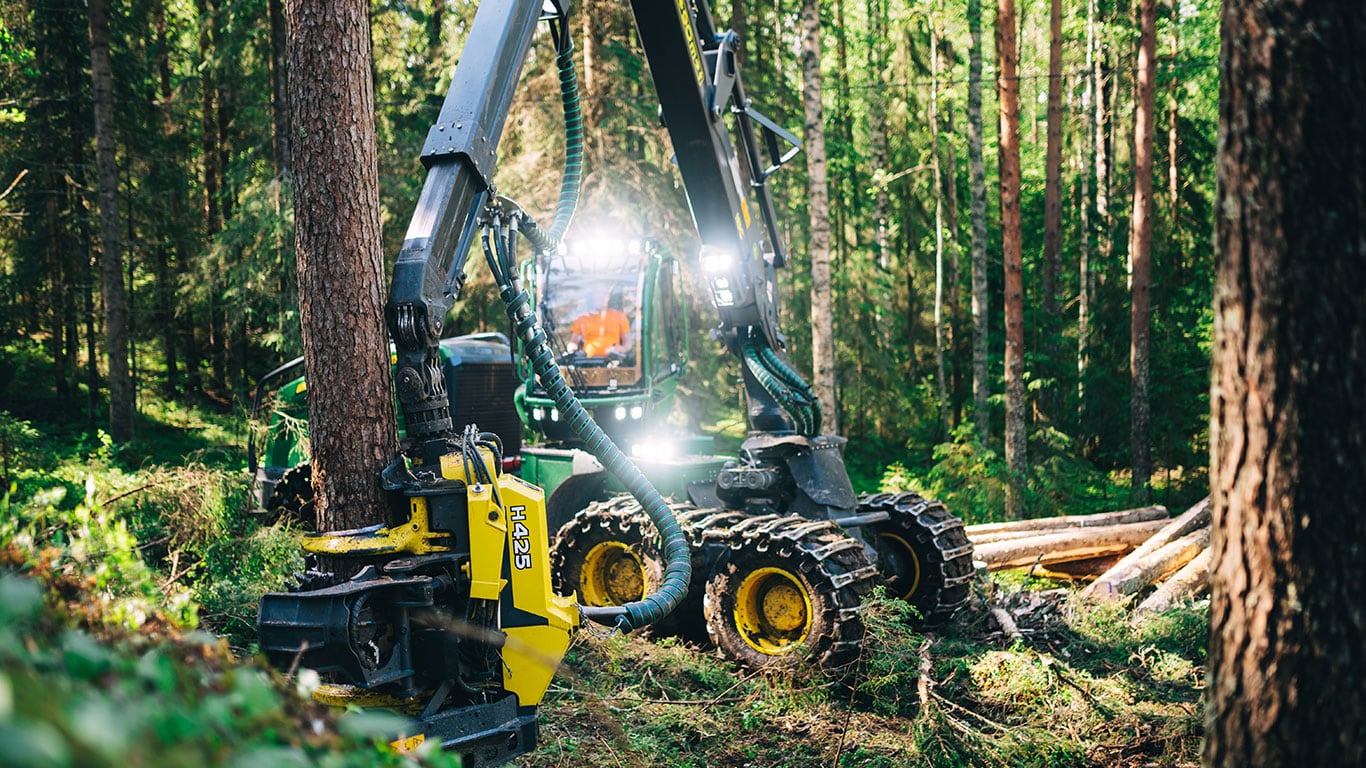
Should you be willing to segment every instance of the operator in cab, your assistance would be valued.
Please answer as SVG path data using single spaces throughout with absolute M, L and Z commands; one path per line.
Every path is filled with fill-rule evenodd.
M 633 342 L 630 321 L 625 313 L 611 306 L 611 292 L 609 291 L 599 310 L 587 312 L 576 318 L 571 327 L 571 335 L 568 348 L 571 353 L 581 350 L 585 356 L 595 358 L 612 357 L 625 357 L 632 347 Z

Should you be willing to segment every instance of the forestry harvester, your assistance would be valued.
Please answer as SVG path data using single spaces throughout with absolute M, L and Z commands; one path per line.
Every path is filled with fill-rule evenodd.
M 716 30 L 705 0 L 630 2 L 701 241 L 699 262 L 720 318 L 719 336 L 742 364 L 749 432 L 738 457 L 718 468 L 711 486 L 668 503 L 579 403 L 564 374 L 591 367 L 556 355 L 548 336 L 516 265 L 520 237 L 540 261 L 558 254 L 577 201 L 582 145 L 566 0 L 482 0 L 443 106 L 421 154 L 427 177 L 392 275 L 386 318 L 395 354 L 395 381 L 404 431 L 400 453 L 379 478 L 402 524 L 309 535 L 303 545 L 312 555 L 361 565 L 350 578 L 311 571 L 296 590 L 263 596 L 258 623 L 260 647 L 277 666 L 315 668 L 328 677 L 316 697 L 336 704 L 395 708 L 413 715 L 418 739 L 438 740 L 470 766 L 498 764 L 535 746 L 537 709 L 573 634 L 585 620 L 626 632 L 672 617 L 677 630 L 705 626 L 725 655 L 754 667 L 781 663 L 803 647 L 817 662 L 839 666 L 854 659 L 861 636 L 860 601 L 878 582 L 915 605 L 928 622 L 944 621 L 967 597 L 971 552 L 960 523 L 937 503 L 909 494 L 856 497 L 843 464 L 841 439 L 820 432 L 821 415 L 808 386 L 787 361 L 777 318 L 775 271 L 788 261 L 765 180 L 796 152 L 796 139 L 751 107 L 739 73 L 735 33 Z M 588 506 L 560 530 L 552 555 L 544 491 L 505 470 L 505 448 L 497 434 L 453 418 L 441 329 L 466 279 L 464 269 L 471 247 L 481 248 L 506 305 L 515 340 L 536 380 L 522 396 L 533 412 L 540 407 L 631 494 Z M 566 119 L 566 170 L 555 221 L 545 229 L 493 186 L 497 146 L 533 36 L 544 20 L 555 43 Z M 570 328 L 570 338 L 590 358 L 588 332 Z M 559 568 L 560 591 L 552 588 L 552 556 Z

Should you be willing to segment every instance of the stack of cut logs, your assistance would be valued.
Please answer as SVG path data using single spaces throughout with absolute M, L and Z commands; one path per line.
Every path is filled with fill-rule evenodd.
M 1207 587 L 1210 561 L 1210 505 L 1206 498 L 1176 518 L 1170 518 L 1166 507 L 1157 506 L 1091 515 L 1057 517 L 967 526 L 967 534 L 974 546 L 976 559 L 985 562 L 989 569 L 1031 568 L 1035 574 L 1077 579 L 1094 579 L 1080 594 L 1099 601 L 1118 601 L 1135 595 L 1155 584 L 1159 586 L 1137 607 L 1140 612 L 1165 610 L 1182 599 L 1197 595 Z

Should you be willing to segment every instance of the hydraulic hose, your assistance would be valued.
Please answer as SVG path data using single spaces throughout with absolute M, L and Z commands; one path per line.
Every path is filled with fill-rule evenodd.
M 566 232 L 576 209 L 581 182 L 583 162 L 583 124 L 578 95 L 576 72 L 573 60 L 574 48 L 571 35 L 565 34 L 562 40 L 557 40 L 557 51 L 556 64 L 559 75 L 562 105 L 564 117 L 565 158 L 561 190 L 550 234 L 551 238 L 556 241 L 560 240 Z
M 656 592 L 639 601 L 633 601 L 621 606 L 580 607 L 581 617 L 627 631 L 658 621 L 669 614 L 688 592 L 692 571 L 689 543 L 666 501 L 636 467 L 592 419 L 563 378 L 550 350 L 548 340 L 532 309 L 531 299 L 521 284 L 512 250 L 518 230 L 538 248 L 555 245 L 558 240 L 538 227 L 518 209 L 510 217 L 498 212 L 491 226 L 485 228 L 483 238 L 485 254 L 497 282 L 510 320 L 537 377 L 568 425 L 605 468 L 619 479 L 631 495 L 639 502 L 660 535 L 665 564 L 662 584 Z M 491 228 L 497 254 L 488 246 Z M 501 233 L 504 221 L 509 229 L 505 238 Z
M 819 400 L 813 394 L 808 383 L 769 346 L 763 345 L 759 350 L 766 367 L 797 392 L 809 405 L 813 422 L 811 435 L 819 434 L 823 415 L 821 409 Z
M 746 367 L 760 384 L 792 418 L 799 434 L 812 437 L 818 433 L 820 418 L 809 389 L 796 373 L 784 365 L 776 371 L 766 363 L 762 350 L 768 350 L 774 362 L 782 363 L 770 349 L 756 345 L 751 339 L 742 342 L 742 356 Z M 800 383 L 800 387 L 793 387 L 785 380 L 788 376 L 794 377 Z

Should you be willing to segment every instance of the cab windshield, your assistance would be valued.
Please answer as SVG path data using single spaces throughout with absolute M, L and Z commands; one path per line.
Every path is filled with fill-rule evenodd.
M 544 326 L 557 340 L 556 348 L 568 351 L 588 364 L 595 360 L 623 362 L 634 356 L 638 332 L 639 305 L 644 256 L 627 248 L 585 244 L 576 244 L 565 253 L 551 256 L 541 283 L 540 307 Z

